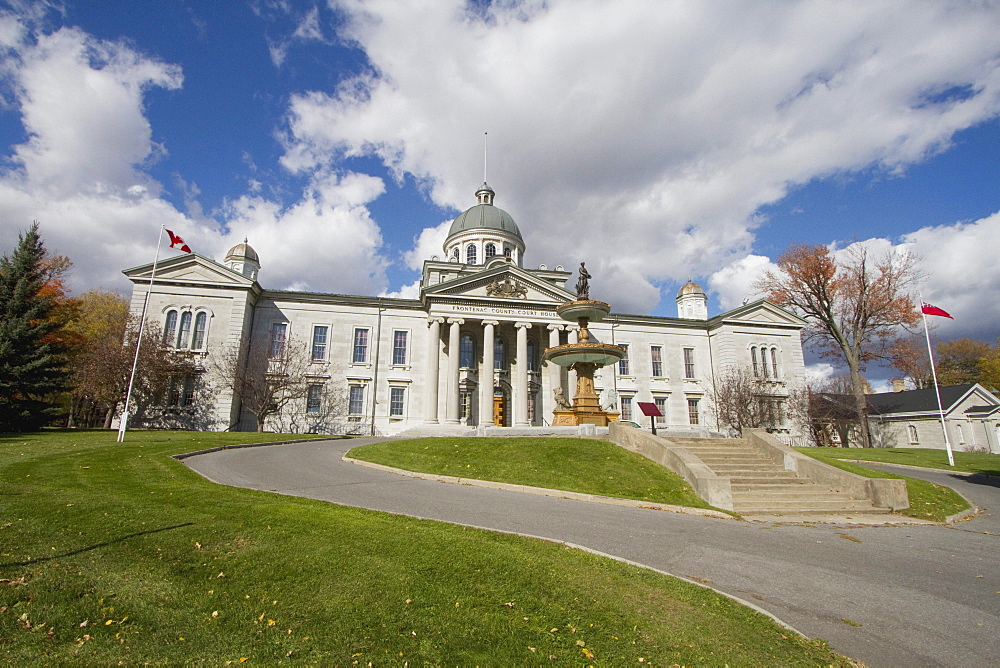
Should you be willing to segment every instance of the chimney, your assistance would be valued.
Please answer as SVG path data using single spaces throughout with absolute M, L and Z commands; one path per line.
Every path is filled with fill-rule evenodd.
M 905 379 L 892 379 L 892 384 L 893 392 L 901 392 L 905 390 Z

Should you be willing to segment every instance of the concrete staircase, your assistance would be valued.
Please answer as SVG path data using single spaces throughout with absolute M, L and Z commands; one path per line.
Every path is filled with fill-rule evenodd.
M 743 515 L 767 515 L 889 513 L 889 509 L 874 506 L 869 500 L 852 498 L 843 492 L 811 482 L 785 469 L 741 439 L 670 438 L 674 444 L 683 448 L 698 458 L 718 476 L 731 478 L 734 511 Z

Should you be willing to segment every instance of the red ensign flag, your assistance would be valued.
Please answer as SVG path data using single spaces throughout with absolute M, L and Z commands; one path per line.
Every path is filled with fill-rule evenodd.
M 921 302 L 921 310 L 923 314 L 940 316 L 949 318 L 954 319 L 951 315 L 942 309 L 938 307 L 932 305 L 925 302 Z
M 191 249 L 187 246 L 182 238 L 174 233 L 168 229 L 166 229 L 167 234 L 169 235 L 171 248 L 177 248 L 187 253 L 192 253 Z

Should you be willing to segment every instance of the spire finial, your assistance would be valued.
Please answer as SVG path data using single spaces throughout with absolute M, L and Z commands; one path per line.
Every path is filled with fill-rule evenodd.
M 487 149 L 488 149 L 487 144 L 488 136 L 488 132 L 484 132 L 484 184 L 488 182 L 487 175 L 487 156 L 488 158 Z

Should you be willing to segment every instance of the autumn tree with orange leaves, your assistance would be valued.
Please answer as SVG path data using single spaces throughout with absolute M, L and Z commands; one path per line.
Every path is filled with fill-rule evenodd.
M 921 319 L 914 306 L 910 293 L 922 276 L 916 257 L 910 254 L 889 252 L 873 256 L 864 245 L 855 244 L 836 254 L 824 246 L 792 245 L 777 261 L 778 269 L 765 272 L 754 286 L 770 300 L 791 309 L 807 321 L 806 340 L 823 356 L 839 359 L 848 368 L 864 448 L 871 445 L 866 416 L 865 380 L 862 374 L 869 362 L 892 358 L 891 346 L 903 328 L 914 327 Z

